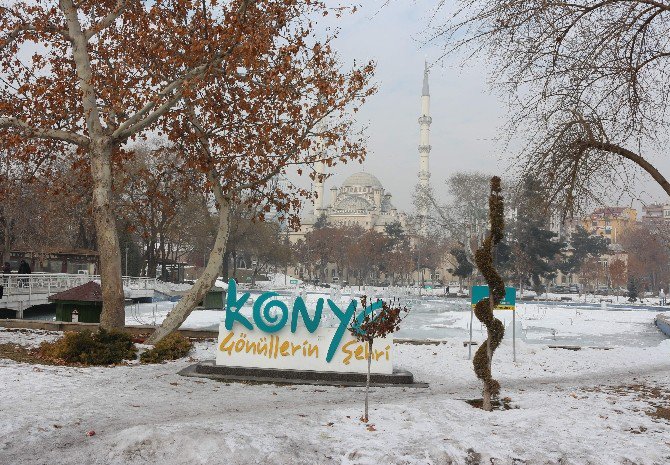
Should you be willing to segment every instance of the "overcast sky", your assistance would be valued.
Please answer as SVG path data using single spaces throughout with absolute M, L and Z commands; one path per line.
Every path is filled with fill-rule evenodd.
M 357 120 L 368 126 L 368 157 L 362 166 L 357 163 L 335 166 L 332 176 L 326 183 L 326 201 L 331 201 L 327 190 L 333 185 L 339 186 L 349 174 L 363 170 L 374 174 L 393 195 L 393 202 L 399 209 L 412 210 L 412 191 L 417 182 L 419 159 L 418 153 L 420 104 L 425 57 L 432 66 L 430 76 L 431 110 L 431 151 L 430 158 L 431 183 L 438 188 L 444 185 L 444 180 L 455 171 L 474 170 L 493 172 L 507 164 L 500 162 L 493 139 L 502 121 L 503 107 L 488 90 L 484 69 L 459 69 L 454 61 L 447 64 L 435 63 L 443 53 L 439 43 L 425 45 L 422 35 L 427 26 L 433 2 L 396 1 L 382 7 L 383 0 L 366 0 L 358 13 L 333 23 L 340 26 L 341 31 L 335 45 L 344 62 L 374 60 L 377 64 L 375 81 L 379 90 L 362 108 Z
M 411 195 L 417 180 L 420 103 L 424 56 L 433 65 L 430 79 L 432 127 L 430 164 L 432 185 L 443 192 L 444 180 L 455 171 L 474 170 L 490 173 L 508 170 L 511 165 L 513 153 L 504 153 L 503 147 L 495 139 L 505 121 L 506 108 L 501 99 L 491 92 L 487 83 L 487 70 L 483 64 L 461 69 L 457 60 L 435 63 L 442 55 L 441 43 L 426 44 L 423 39 L 435 1 L 396 0 L 383 7 L 384 0 L 365 0 L 359 12 L 336 22 L 341 30 L 336 46 L 344 62 L 374 60 L 378 64 L 375 79 L 380 91 L 365 104 L 358 118 L 361 123 L 368 125 L 369 154 L 362 167 L 358 163 L 338 166 L 333 169 L 333 177 L 326 182 L 326 202 L 330 201 L 329 188 L 334 185 L 339 186 L 347 176 L 362 169 L 377 176 L 387 190 L 393 194 L 394 202 L 398 208 L 408 211 L 412 210 Z M 657 199 L 664 200 L 659 187 L 646 176 L 641 176 L 638 184 L 642 199 L 647 203 Z M 661 169 L 670 172 L 670 163 L 657 160 Z

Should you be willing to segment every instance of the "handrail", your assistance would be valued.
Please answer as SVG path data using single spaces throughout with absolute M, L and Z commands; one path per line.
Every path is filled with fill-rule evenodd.
M 23 295 L 27 293 L 30 297 L 33 293 L 38 293 L 42 294 L 46 291 L 49 295 L 93 281 L 100 281 L 100 276 L 96 275 L 57 273 L 38 273 L 22 274 L 15 273 L 7 274 L 0 274 L 0 285 L 4 287 L 3 294 L 7 296 L 19 294 Z M 136 290 L 146 290 L 155 289 L 157 278 L 123 276 L 123 287 L 127 289 Z

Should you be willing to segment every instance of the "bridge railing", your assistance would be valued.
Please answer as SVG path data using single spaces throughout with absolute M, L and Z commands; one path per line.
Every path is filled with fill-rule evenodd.
M 6 274 L 0 275 L 0 282 L 4 288 L 4 295 L 20 294 L 45 293 L 50 294 L 54 292 L 58 292 L 87 283 L 96 278 L 89 275 L 33 273 L 31 274 Z
M 123 276 L 123 287 L 129 289 L 155 289 L 156 287 L 157 278 L 145 277 L 137 277 Z
M 0 274 L 0 285 L 4 286 L 3 292 L 5 296 L 32 294 L 37 293 L 42 294 L 46 293 L 49 295 L 82 285 L 94 280 L 100 281 L 100 276 L 95 275 L 77 274 L 53 273 L 33 273 L 29 274 Z M 149 289 L 155 289 L 157 279 L 144 277 L 123 277 L 123 285 L 125 289 L 138 290 Z

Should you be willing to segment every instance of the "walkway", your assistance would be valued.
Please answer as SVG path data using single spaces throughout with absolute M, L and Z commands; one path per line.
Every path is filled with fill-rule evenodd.
M 0 300 L 0 308 L 10 309 L 17 312 L 17 318 L 23 318 L 23 311 L 31 306 L 49 304 L 48 297 L 59 292 L 81 285 L 93 280 L 99 281 L 101 277 L 83 274 L 47 273 L 0 275 L 0 283 L 3 287 L 3 296 Z M 156 278 L 134 277 L 123 277 L 124 294 L 127 299 L 145 299 L 153 297 L 156 286 Z

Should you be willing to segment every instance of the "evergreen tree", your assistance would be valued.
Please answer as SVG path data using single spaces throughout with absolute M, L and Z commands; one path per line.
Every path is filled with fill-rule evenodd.
M 538 181 L 528 177 L 523 182 L 518 204 L 516 225 L 513 230 L 513 253 L 514 267 L 517 273 L 519 281 L 530 283 L 538 294 L 544 290 L 542 279 L 550 279 L 554 277 L 557 269 L 557 262 L 561 261 L 562 253 L 565 244 L 559 240 L 558 235 L 548 230 L 549 218 L 549 209 Z
M 572 248 L 572 254 L 563 261 L 560 266 L 561 271 L 566 274 L 573 273 L 579 270 L 588 258 L 598 258 L 607 252 L 608 248 L 608 241 L 604 237 L 596 235 L 592 235 L 582 226 L 579 225 L 571 237 L 570 244 Z
M 407 238 L 402 226 L 399 221 L 395 221 L 385 225 L 385 233 L 389 239 L 389 245 L 391 248 L 395 248 L 399 246 L 407 245 Z
M 137 242 L 130 231 L 130 225 L 124 224 L 119 229 L 119 240 L 122 257 L 122 271 L 125 276 L 142 276 L 143 260 L 142 252 Z M 155 277 L 156 270 L 148 270 L 147 275 L 149 277 Z
M 323 211 L 317 218 L 314 224 L 314 229 L 322 229 L 328 226 L 329 224 L 325 213 Z
M 496 245 L 494 252 L 494 264 L 498 273 L 505 276 L 509 276 L 511 270 L 512 262 L 512 248 L 507 239 L 505 239 Z
M 463 280 L 471 276 L 474 270 L 474 267 L 470 261 L 468 260 L 466 251 L 463 248 L 455 247 L 450 250 L 450 254 L 454 257 L 456 263 L 454 268 L 448 270 L 451 274 L 459 278 L 459 287 L 462 288 Z
M 632 277 L 629 279 L 628 286 L 628 300 L 631 302 L 635 302 L 637 299 L 639 295 L 638 283 L 636 278 Z

